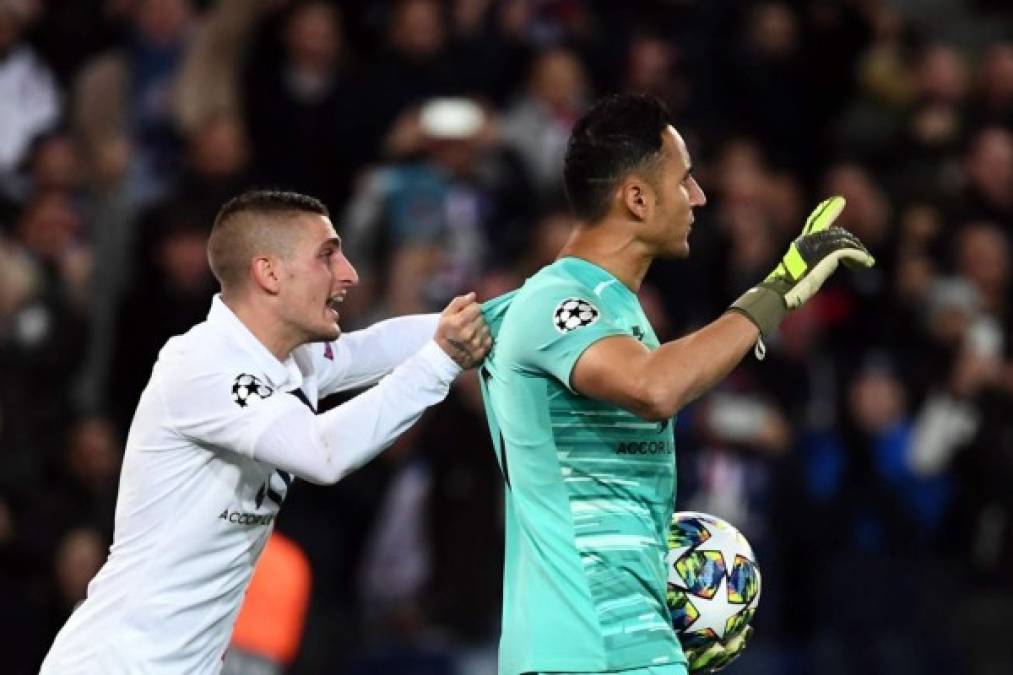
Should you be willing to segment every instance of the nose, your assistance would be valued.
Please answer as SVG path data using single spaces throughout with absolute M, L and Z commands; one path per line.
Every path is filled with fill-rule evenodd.
M 356 286 L 359 282 L 359 277 L 355 268 L 342 252 L 337 256 L 336 265 L 336 279 L 344 286 Z
M 694 177 L 690 177 L 691 182 L 690 191 L 690 205 L 694 207 L 703 206 L 707 203 L 706 195 Z

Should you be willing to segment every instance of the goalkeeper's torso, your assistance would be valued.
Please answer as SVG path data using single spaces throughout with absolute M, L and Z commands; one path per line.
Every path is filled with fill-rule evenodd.
M 654 350 L 659 343 L 634 294 L 606 271 L 584 260 L 565 258 L 535 274 L 516 294 L 486 303 L 486 316 L 496 334 L 496 346 L 481 372 L 489 421 L 506 482 L 507 531 L 500 671 L 503 675 L 533 671 L 605 671 L 685 661 L 665 609 L 665 561 L 667 525 L 674 507 L 675 463 L 672 421 L 650 423 L 616 407 L 578 395 L 568 388 L 570 370 L 583 351 L 597 340 L 613 335 L 632 335 Z

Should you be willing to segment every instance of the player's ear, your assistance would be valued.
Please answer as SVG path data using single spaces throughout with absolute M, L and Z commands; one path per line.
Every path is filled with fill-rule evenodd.
M 267 256 L 256 256 L 251 262 L 251 267 L 250 272 L 253 283 L 259 288 L 270 294 L 274 295 L 280 292 L 280 283 L 281 275 L 277 265 L 277 261 L 271 257 Z
M 650 189 L 645 182 L 636 177 L 631 177 L 622 183 L 621 192 L 621 198 L 624 208 L 631 216 L 637 220 L 644 220 L 648 217 L 649 207 Z

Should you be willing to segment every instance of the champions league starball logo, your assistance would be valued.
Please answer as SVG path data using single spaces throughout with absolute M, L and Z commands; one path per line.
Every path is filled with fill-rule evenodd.
M 247 374 L 240 374 L 235 380 L 232 386 L 232 400 L 240 407 L 246 407 L 268 397 L 273 393 L 273 389 L 266 385 L 253 375 Z
M 559 303 L 555 309 L 553 319 L 555 327 L 560 333 L 567 333 L 571 331 L 594 323 L 599 317 L 599 310 L 588 301 L 580 298 L 568 298 Z

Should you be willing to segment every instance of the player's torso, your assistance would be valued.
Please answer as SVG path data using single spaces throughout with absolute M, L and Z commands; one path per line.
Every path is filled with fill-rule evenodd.
M 112 554 L 117 555 L 119 546 L 140 552 L 143 540 L 164 550 L 158 559 L 168 572 L 188 577 L 198 573 L 201 566 L 217 569 L 245 569 L 254 562 L 273 525 L 292 481 L 290 475 L 249 457 L 218 448 L 197 444 L 183 438 L 160 420 L 151 425 L 143 424 L 143 416 L 150 412 L 146 392 L 137 410 L 125 452 L 116 515 L 116 533 Z
M 181 435 L 167 419 L 158 389 L 159 363 L 137 406 L 124 455 L 116 512 L 114 541 L 107 562 L 89 586 L 88 596 L 62 632 L 53 654 L 72 659 L 79 654 L 89 659 L 110 659 L 111 672 L 118 672 L 120 658 L 125 673 L 141 664 L 155 672 L 217 672 L 246 588 L 292 482 L 291 475 L 236 452 L 192 442 Z M 286 396 L 289 383 L 312 389 L 315 402 L 315 384 L 300 375 L 285 383 L 270 382 L 266 374 L 244 367 L 245 380 L 235 382 L 234 393 L 246 403 L 256 396 Z M 114 635 L 116 644 L 102 647 Z
M 552 377 L 519 367 L 523 350 L 532 349 L 530 323 L 539 319 L 513 310 L 534 297 L 550 293 L 554 278 L 533 277 L 517 294 L 499 329 L 485 384 L 492 413 L 501 429 L 500 461 L 507 480 L 508 537 L 505 586 L 503 667 L 570 670 L 632 667 L 646 663 L 682 659 L 664 607 L 664 559 L 667 524 L 674 507 L 675 464 L 672 422 L 649 422 L 615 406 L 578 395 Z M 620 329 L 655 350 L 660 344 L 634 295 L 625 288 L 593 277 L 579 280 L 594 309 Z M 525 660 L 527 655 L 506 653 L 512 650 L 533 650 L 540 660 Z M 597 660 L 571 661 L 578 653 L 598 655 Z M 553 664 L 553 654 L 568 659 Z

